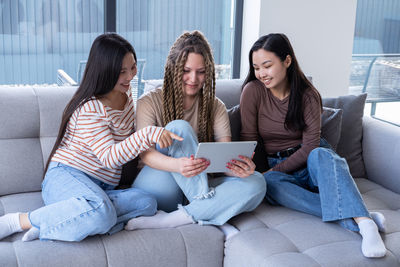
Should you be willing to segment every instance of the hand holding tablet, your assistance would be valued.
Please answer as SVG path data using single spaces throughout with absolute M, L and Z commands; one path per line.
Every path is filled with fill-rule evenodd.
M 195 157 L 198 158 L 203 158 L 209 160 L 210 164 L 205 171 L 208 173 L 222 172 L 226 172 L 231 171 L 226 167 L 227 163 L 234 159 L 238 161 L 244 161 L 238 157 L 240 155 L 245 156 L 252 159 L 252 155 L 257 144 L 257 141 L 239 141 L 237 142 L 213 142 L 199 143 Z

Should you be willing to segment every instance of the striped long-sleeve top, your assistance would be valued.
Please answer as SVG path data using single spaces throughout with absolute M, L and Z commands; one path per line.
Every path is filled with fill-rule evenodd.
M 136 157 L 140 153 L 148 149 L 158 141 L 163 131 L 162 127 L 149 126 L 134 133 L 134 123 L 135 115 L 133 101 L 130 96 L 123 110 L 115 110 L 102 104 L 98 99 L 94 98 L 85 103 L 73 113 L 68 123 L 65 134 L 61 142 L 52 159 L 54 161 L 62 163 L 78 169 L 108 184 L 114 185 L 118 185 L 121 175 L 122 165 Z

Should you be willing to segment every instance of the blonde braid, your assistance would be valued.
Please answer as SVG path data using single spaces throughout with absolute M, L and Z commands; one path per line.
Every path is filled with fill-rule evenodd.
M 215 88 L 215 74 L 213 61 L 208 57 L 204 57 L 205 65 L 207 70 L 205 83 L 202 92 L 202 99 L 200 108 L 199 129 L 199 140 L 208 142 L 213 141 L 213 134 L 214 116 L 213 118 L 214 110 Z
M 202 33 L 197 31 L 183 33 L 175 42 L 171 48 L 166 62 L 163 89 L 163 119 L 165 124 L 176 119 L 183 119 L 184 112 L 183 105 L 183 92 L 182 83 L 184 67 L 186 63 L 189 53 L 195 53 L 200 54 L 203 58 L 206 70 L 205 77 L 205 81 L 203 87 L 199 93 L 198 134 L 198 138 L 200 142 L 209 141 L 213 141 L 214 110 L 215 90 L 215 71 L 214 62 L 210 45 Z
M 171 92 L 171 88 L 173 88 L 173 84 L 171 83 L 173 76 L 173 72 L 169 69 L 165 68 L 165 75 L 163 85 L 163 92 L 162 90 L 163 98 L 163 126 L 164 126 L 175 116 L 174 112 L 174 102 L 173 95 Z
M 173 119 L 183 119 L 184 115 L 183 98 L 183 90 L 182 86 L 183 72 L 184 66 L 186 62 L 188 54 L 189 53 L 183 53 L 178 57 L 177 62 L 176 66 L 175 64 L 174 77 L 174 92 L 175 102 L 176 118 Z
M 196 31 L 193 34 L 197 36 L 201 41 L 199 45 L 202 49 L 202 53 L 206 70 L 206 79 L 202 91 L 202 99 L 200 107 L 199 117 L 199 140 L 208 142 L 213 141 L 213 136 L 214 116 L 213 118 L 214 110 L 215 88 L 215 71 L 214 62 L 212 54 L 211 47 L 205 37 L 200 32 Z
M 177 71 L 177 67 L 178 57 L 181 57 L 181 48 L 182 44 L 186 38 L 191 34 L 187 32 L 179 37 L 175 42 L 171 48 L 169 53 L 165 67 L 165 71 L 163 85 L 163 114 L 164 126 L 170 122 L 176 119 L 183 119 L 183 106 L 182 83 L 182 79 L 183 71 Z M 180 82 L 178 82 L 178 76 L 179 76 Z

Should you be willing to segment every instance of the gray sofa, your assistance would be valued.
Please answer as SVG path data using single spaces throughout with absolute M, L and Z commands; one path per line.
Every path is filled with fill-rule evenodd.
M 79 243 L 52 241 L 21 242 L 22 233 L 16 234 L 0 241 L 0 266 L 207 266 L 400 266 L 400 163 L 397 157 L 400 153 L 400 128 L 366 117 L 362 118 L 363 99 L 354 96 L 335 99 L 324 99 L 324 105 L 343 109 L 343 117 L 337 151 L 348 159 L 357 184 L 369 209 L 382 212 L 387 218 L 387 231 L 383 236 L 388 252 L 383 259 L 368 259 L 362 256 L 360 247 L 361 235 L 346 230 L 334 223 L 324 223 L 317 217 L 276 206 L 270 206 L 264 201 L 255 211 L 234 217 L 230 222 L 241 232 L 225 242 L 222 232 L 213 226 L 190 225 L 169 229 L 124 231 L 111 235 L 101 235 L 90 237 Z M 72 87 L 2 87 L 0 91 L 0 214 L 19 211 L 27 212 L 43 205 L 40 192 L 44 165 L 56 136 L 62 111 L 76 88 Z M 239 103 L 241 80 L 223 80 L 217 82 L 217 95 L 231 108 Z M 238 130 L 237 120 L 233 120 L 232 128 Z M 231 118 L 237 114 L 230 109 Z M 358 100 L 358 110 L 353 110 Z M 359 118 L 353 118 L 358 111 Z

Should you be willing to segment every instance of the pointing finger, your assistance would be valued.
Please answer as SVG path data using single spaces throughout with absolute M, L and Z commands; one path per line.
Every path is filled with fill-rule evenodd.
M 170 137 L 174 139 L 179 141 L 183 141 L 183 138 L 171 132 L 168 133 L 170 133 Z

